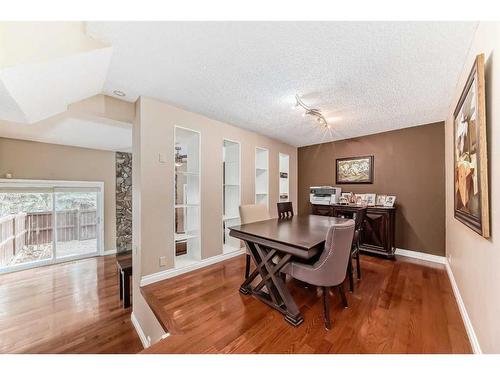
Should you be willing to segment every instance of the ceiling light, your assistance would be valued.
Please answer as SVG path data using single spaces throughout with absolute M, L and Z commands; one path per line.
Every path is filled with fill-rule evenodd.
M 321 124 L 324 128 L 330 128 L 330 127 L 327 121 L 319 109 L 312 108 L 305 104 L 300 98 L 298 94 L 295 95 L 296 103 L 295 108 L 300 107 L 306 111 L 302 114 L 304 118 L 307 114 L 308 115 L 315 117 L 317 122 Z
M 114 90 L 113 93 L 114 94 L 117 96 L 123 97 L 127 95 L 122 91 L 118 90 Z

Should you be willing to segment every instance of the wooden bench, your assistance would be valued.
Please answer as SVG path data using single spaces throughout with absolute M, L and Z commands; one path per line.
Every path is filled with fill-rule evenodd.
M 119 273 L 120 295 L 120 300 L 123 301 L 123 308 L 127 308 L 131 306 L 130 299 L 130 279 L 132 275 L 132 260 L 131 256 L 121 258 L 117 257 L 117 265 Z

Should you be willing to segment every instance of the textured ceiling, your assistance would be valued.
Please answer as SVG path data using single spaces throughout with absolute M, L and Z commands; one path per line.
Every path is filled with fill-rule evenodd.
M 86 33 L 113 45 L 113 54 L 103 92 L 112 95 L 114 90 L 125 91 L 127 100 L 133 101 L 140 95 L 154 97 L 222 121 L 258 132 L 297 146 L 353 137 L 444 120 L 477 23 L 427 22 L 236 22 L 89 22 Z M 303 118 L 298 110 L 291 109 L 297 92 L 307 104 L 321 109 L 334 128 L 329 134 L 319 129 L 310 118 Z

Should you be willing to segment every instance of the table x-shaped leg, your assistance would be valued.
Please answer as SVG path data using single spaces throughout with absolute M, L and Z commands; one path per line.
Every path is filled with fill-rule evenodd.
M 285 320 L 296 327 L 304 321 L 301 314 L 286 285 L 279 275 L 279 271 L 291 260 L 291 254 L 285 254 L 276 265 L 271 261 L 276 254 L 276 250 L 263 247 L 255 243 L 248 241 L 244 241 L 256 267 L 256 269 L 242 285 L 239 290 L 244 294 L 251 293 L 263 302 L 276 309 L 285 315 Z M 251 288 L 251 284 L 259 274 L 262 280 L 255 288 Z M 266 285 L 267 294 L 261 289 Z

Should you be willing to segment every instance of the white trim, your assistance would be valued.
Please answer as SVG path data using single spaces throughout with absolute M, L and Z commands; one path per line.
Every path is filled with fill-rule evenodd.
M 139 337 L 144 348 L 148 348 L 150 345 L 150 343 L 141 327 L 139 322 L 135 316 L 134 312 L 132 312 L 131 315 L 131 321 Z
M 414 251 L 397 248 L 396 249 L 395 254 L 398 255 L 413 258 L 432 262 L 441 264 L 445 264 L 446 262 L 446 258 L 442 256 L 440 256 Z
M 218 263 L 243 254 L 245 253 L 245 249 L 243 247 L 242 249 L 226 254 L 222 254 L 205 259 L 193 264 L 180 268 L 173 268 L 163 271 L 141 277 L 140 285 L 141 287 L 160 281 L 174 277 L 189 272 L 202 268 L 206 267 L 213 264 Z
M 104 256 L 106 256 L 110 255 L 117 254 L 117 250 L 115 249 L 111 249 L 109 250 L 104 250 L 101 255 Z
M 450 266 L 448 260 L 446 260 L 445 265 L 455 298 L 457 302 L 462 319 L 472 348 L 474 354 L 482 354 L 479 342 L 474 330 L 473 326 L 468 314 L 457 284 Z
M 48 179 L 44 180 L 28 179 L 10 179 L 0 178 L 0 182 L 2 186 L 11 187 L 17 187 L 19 183 L 27 187 L 85 187 L 94 187 L 97 185 L 104 187 L 104 181 L 88 181 L 66 180 L 52 180 Z

